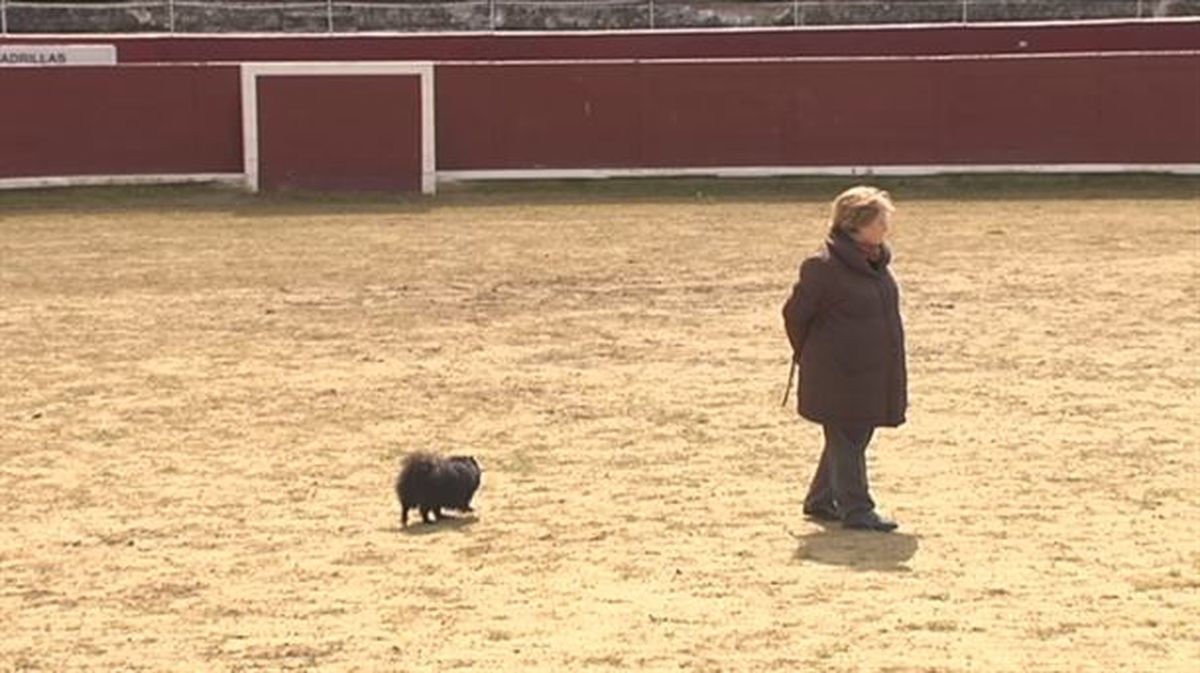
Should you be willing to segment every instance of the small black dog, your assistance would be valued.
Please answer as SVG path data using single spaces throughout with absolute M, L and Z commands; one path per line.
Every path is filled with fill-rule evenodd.
M 430 514 L 436 519 L 443 518 L 442 507 L 471 513 L 470 502 L 480 484 L 481 467 L 473 456 L 455 456 L 443 457 L 429 452 L 414 452 L 405 457 L 396 484 L 396 491 L 402 510 L 402 526 L 406 527 L 409 508 L 419 508 L 423 523 L 431 523 Z

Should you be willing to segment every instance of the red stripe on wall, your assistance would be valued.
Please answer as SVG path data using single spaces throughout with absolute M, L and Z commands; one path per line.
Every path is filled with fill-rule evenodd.
M 1200 61 L 1196 56 L 1123 57 L 1008 60 L 684 64 L 440 65 L 436 67 L 438 169 L 445 170 L 492 169 L 959 164 L 1114 163 L 1195 163 L 1200 161 Z
M 0 178 L 46 176 L 242 172 L 240 92 L 237 67 L 181 66 L 154 67 L 0 68 L 0 89 L 3 93 L 5 123 L 0 125 Z
M 149 37 L 133 35 L 71 36 L 70 43 L 116 44 L 120 62 L 192 62 L 290 60 L 504 60 L 781 57 L 815 55 L 893 55 L 1190 50 L 1200 48 L 1200 21 L 1132 21 L 1125 23 L 1033 25 L 1025 24 L 868 28 L 807 28 L 788 30 L 709 30 L 632 33 L 562 33 L 443 35 L 439 34 L 264 36 L 191 36 Z M 0 44 L 62 43 L 62 38 L 8 36 L 0 39 Z

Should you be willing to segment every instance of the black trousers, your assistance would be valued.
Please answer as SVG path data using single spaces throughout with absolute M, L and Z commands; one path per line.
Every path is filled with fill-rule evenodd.
M 875 504 L 870 495 L 866 466 L 865 451 L 873 435 L 874 428 L 870 426 L 852 427 L 843 427 L 824 425 L 825 446 L 805 500 L 805 509 L 820 508 L 834 505 L 843 518 L 874 510 Z

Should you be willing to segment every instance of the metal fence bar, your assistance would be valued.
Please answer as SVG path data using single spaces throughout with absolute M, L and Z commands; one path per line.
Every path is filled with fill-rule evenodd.
M 7 35 L 7 0 L 0 0 L 0 34 Z
M 219 0 L 206 1 L 202 0 L 177 0 L 178 6 L 196 8 L 215 7 L 232 11 L 243 11 L 250 12 L 266 10 L 286 10 L 290 8 L 304 8 L 311 9 L 320 7 L 328 1 L 322 0 L 315 2 L 311 0 L 282 0 L 278 2 L 265 2 L 250 4 Z M 153 6 L 159 3 L 137 2 L 115 2 L 108 5 L 118 7 L 127 6 L 148 5 Z M 62 3 L 62 6 L 72 7 L 87 6 L 102 6 L 89 3 Z M 348 6 L 354 4 L 338 2 L 338 6 Z
M 134 7 L 145 8 L 158 8 L 163 4 L 162 0 L 139 0 L 103 2 L 24 2 L 18 0 L 14 2 L 10 0 L 7 4 L 23 7 L 27 9 L 39 8 L 66 9 L 90 9 L 94 8 L 105 9 L 121 9 Z M 205 3 L 192 3 L 202 5 Z

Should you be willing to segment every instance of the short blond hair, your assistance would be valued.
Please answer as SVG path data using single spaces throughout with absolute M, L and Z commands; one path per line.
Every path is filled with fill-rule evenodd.
M 895 212 L 895 207 L 888 192 L 875 187 L 860 185 L 845 190 L 834 199 L 831 209 L 830 233 L 840 232 L 853 233 L 871 222 L 883 212 Z

